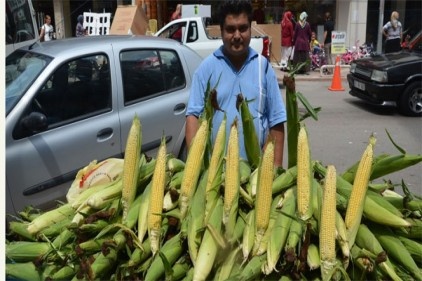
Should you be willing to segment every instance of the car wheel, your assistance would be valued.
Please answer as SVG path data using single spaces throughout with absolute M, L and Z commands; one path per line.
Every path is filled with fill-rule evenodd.
M 400 98 L 398 105 L 399 110 L 403 115 L 410 116 L 422 116 L 422 83 L 419 81 L 415 81 L 408 85 Z

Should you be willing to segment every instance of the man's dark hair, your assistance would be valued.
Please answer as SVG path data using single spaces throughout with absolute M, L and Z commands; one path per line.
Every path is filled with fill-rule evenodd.
M 230 14 L 237 15 L 241 15 L 239 14 L 244 13 L 247 15 L 250 26 L 251 25 L 253 17 L 253 9 L 250 0 L 226 0 L 221 4 L 220 9 L 220 28 L 222 29 L 224 25 L 226 16 Z

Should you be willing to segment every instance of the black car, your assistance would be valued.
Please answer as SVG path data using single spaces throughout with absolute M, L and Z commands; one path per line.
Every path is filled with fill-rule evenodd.
M 418 44 L 411 50 L 402 50 L 401 52 L 385 54 L 377 54 L 370 57 L 355 60 L 351 65 L 350 73 L 347 76 L 348 83 L 350 88 L 350 94 L 373 104 L 387 106 L 396 106 L 401 114 L 409 116 L 422 116 L 422 61 L 421 44 L 419 39 Z

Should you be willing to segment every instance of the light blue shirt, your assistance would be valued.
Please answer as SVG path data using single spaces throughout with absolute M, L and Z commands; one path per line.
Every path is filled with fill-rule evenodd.
M 249 54 L 247 60 L 238 72 L 223 53 L 223 45 L 212 54 L 205 58 L 194 74 L 188 105 L 186 116 L 193 115 L 199 117 L 202 113 L 204 109 L 204 96 L 209 80 L 211 89 L 216 86 L 218 106 L 227 114 L 227 124 L 226 131 L 228 140 L 231 125 L 237 116 L 238 121 L 240 156 L 246 160 L 246 155 L 243 138 L 243 129 L 240 115 L 236 107 L 237 94 L 242 93 L 243 97 L 253 101 L 248 103 L 251 113 L 254 118 L 255 128 L 257 132 L 261 147 L 265 142 L 270 128 L 278 124 L 286 121 L 286 111 L 284 103 L 274 71 L 267 59 L 260 55 L 255 51 L 249 47 Z M 216 110 L 213 119 L 212 138 L 213 144 L 220 125 L 224 117 L 224 113 Z M 260 76 L 261 69 L 261 83 L 262 87 L 261 96 L 259 86 Z M 218 81 L 221 74 L 220 82 Z M 261 56 L 261 60 L 257 58 Z

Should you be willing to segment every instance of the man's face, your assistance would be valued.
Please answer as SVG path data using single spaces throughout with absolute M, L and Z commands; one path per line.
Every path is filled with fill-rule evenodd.
M 222 36 L 224 48 L 228 55 L 233 56 L 239 56 L 247 54 L 251 38 L 251 29 L 249 21 L 247 15 L 244 13 L 237 15 L 227 15 L 225 21 L 222 31 Z

